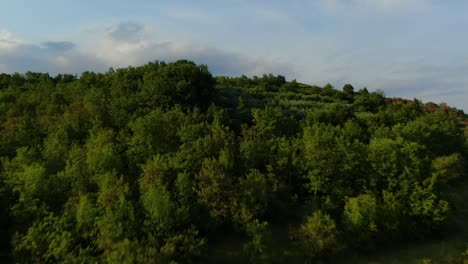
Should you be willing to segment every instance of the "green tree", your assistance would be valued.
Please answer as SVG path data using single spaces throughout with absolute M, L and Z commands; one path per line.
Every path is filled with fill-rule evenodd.
M 159 65 L 156 71 L 149 71 L 145 73 L 143 87 L 143 96 L 149 100 L 150 105 L 157 105 L 171 103 L 188 104 L 194 106 L 207 107 L 212 97 L 214 84 L 214 80 L 206 65 L 198 66 L 192 62 L 184 60 L 180 60 L 174 63 Z
M 344 88 L 342 89 L 344 93 L 349 94 L 353 94 L 354 92 L 354 87 L 350 84 L 346 84 L 342 87 Z

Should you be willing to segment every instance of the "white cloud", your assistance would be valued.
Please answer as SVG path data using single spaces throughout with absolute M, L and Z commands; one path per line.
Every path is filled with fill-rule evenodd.
M 0 55 L 3 50 L 3 52 L 11 50 L 23 44 L 23 42 L 13 37 L 12 33 L 4 29 L 0 29 Z
M 111 38 L 105 35 L 99 40 L 99 45 L 95 48 L 98 58 L 115 67 L 124 67 L 130 65 L 136 65 L 143 64 L 149 61 L 157 60 L 172 61 L 180 59 L 188 59 L 203 64 L 207 64 L 214 74 L 225 75 L 259 75 L 268 72 L 273 72 L 279 74 L 291 73 L 291 67 L 284 62 L 268 60 L 263 58 L 257 58 L 239 53 L 223 50 L 188 40 L 156 41 L 157 37 L 153 35 L 147 34 L 145 38 L 142 38 L 138 41 L 127 41 L 122 38 L 117 39 Z M 130 34 L 135 34 L 135 31 Z
M 55 58 L 55 61 L 58 66 L 65 68 L 65 67 L 69 67 L 70 65 L 70 60 L 63 56 L 59 56 Z
M 31 71 L 55 73 L 64 72 L 79 73 L 85 70 L 91 70 L 102 69 L 104 63 L 91 54 L 75 49 L 75 43 L 67 41 L 47 41 L 40 44 L 28 43 L 15 37 L 13 34 L 5 30 L 0 30 L 0 63 L 1 61 L 0 71 L 9 73 L 16 72 L 22 72 Z
M 149 25 L 145 25 L 132 22 L 127 22 L 101 30 L 100 34 L 90 34 L 86 36 L 81 35 L 79 39 L 85 39 L 85 43 L 93 43 L 88 46 L 68 41 L 47 41 L 39 45 L 17 41 L 8 31 L 3 31 L 0 40 L 4 39 L 15 43 L 14 49 L 3 48 L 4 53 L 0 53 L 0 61 L 5 65 L 2 70 L 10 72 L 21 72 L 32 71 L 47 72 L 54 74 L 65 72 L 75 74 L 79 74 L 85 70 L 104 71 L 111 67 L 126 67 L 130 65 L 140 65 L 157 60 L 170 62 L 180 59 L 188 59 L 209 66 L 213 74 L 220 75 L 258 75 L 268 72 L 285 75 L 292 72 L 291 66 L 285 62 L 250 56 L 243 54 L 220 49 L 204 44 L 196 43 L 190 40 L 159 40 Z
M 416 11 L 425 9 L 430 2 L 430 0 L 320 0 L 322 5 L 323 6 L 329 9 L 353 8 L 364 9 L 370 11 L 374 10 L 387 11 Z
M 378 7 L 388 9 L 415 7 L 422 5 L 428 1 L 420 0 L 356 0 L 352 1 L 356 4 L 360 4 L 361 5 Z

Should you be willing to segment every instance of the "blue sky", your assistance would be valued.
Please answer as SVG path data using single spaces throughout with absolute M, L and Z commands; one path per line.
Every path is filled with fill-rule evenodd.
M 468 1 L 462 0 L 290 0 L 250 1 L 242 0 L 154 1 L 82 0 L 0 1 L 0 72 L 14 72 L 37 71 L 55 74 L 61 72 L 78 74 L 86 70 L 104 71 L 111 67 L 125 67 L 129 65 L 140 65 L 153 60 L 172 61 L 183 57 L 207 65 L 215 75 L 260 75 L 264 73 L 281 74 L 304 83 L 322 85 L 329 82 L 339 88 L 345 83 L 352 83 L 356 88 L 367 87 L 371 90 L 382 89 L 386 95 L 420 99 L 424 101 L 444 102 L 468 111 Z

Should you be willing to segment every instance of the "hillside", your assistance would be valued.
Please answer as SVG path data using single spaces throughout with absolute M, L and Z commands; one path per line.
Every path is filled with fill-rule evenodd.
M 336 90 L 332 85 L 319 87 L 286 80 L 283 76 L 265 75 L 261 77 L 213 77 L 205 66 L 182 60 L 174 63 L 152 62 L 140 67 L 111 70 L 105 73 L 84 72 L 80 77 L 64 74 L 53 77 L 42 73 L 0 74 L 0 232 L 2 261 L 18 263 L 199 263 L 275 263 L 333 262 L 355 258 L 357 263 L 367 261 L 380 252 L 396 252 L 390 258 L 400 254 L 402 245 L 420 245 L 425 248 L 405 261 L 448 261 L 461 262 L 468 257 L 467 201 L 468 117 L 464 112 L 444 104 L 424 103 L 416 99 L 386 98 L 383 92 L 369 92 L 366 88 L 356 89 L 350 84 Z M 430 255 L 434 245 L 450 240 L 450 249 L 441 256 Z

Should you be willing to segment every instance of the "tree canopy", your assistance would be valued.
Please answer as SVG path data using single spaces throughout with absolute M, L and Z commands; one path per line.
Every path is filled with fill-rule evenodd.
M 109 70 L 105 73 L 84 72 L 81 76 L 62 74 L 53 77 L 43 73 L 0 74 L 0 218 L 1 254 L 5 262 L 24 263 L 62 262 L 79 263 L 182 263 L 231 261 L 236 262 L 269 263 L 276 261 L 302 262 L 313 260 L 328 260 L 339 253 L 349 251 L 366 251 L 394 243 L 432 238 L 459 230 L 455 224 L 463 215 L 463 195 L 457 188 L 467 182 L 468 140 L 467 117 L 462 111 L 445 105 L 385 97 L 381 91 L 372 92 L 346 84 L 341 91 L 328 84 L 324 87 L 312 86 L 269 74 L 258 77 L 213 77 L 206 66 L 183 60 L 172 63 L 152 62 L 143 66 Z M 231 260 L 226 248 L 233 251 L 235 257 Z

